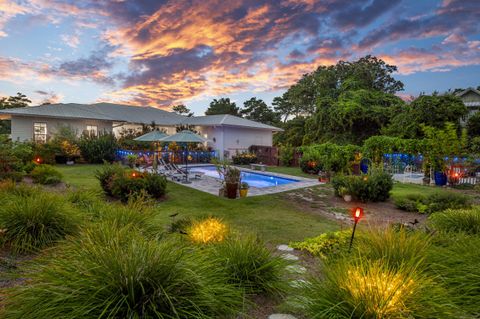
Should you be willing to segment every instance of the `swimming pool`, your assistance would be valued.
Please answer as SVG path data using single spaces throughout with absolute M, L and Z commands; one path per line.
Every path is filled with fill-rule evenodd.
M 299 180 L 292 179 L 275 176 L 262 173 L 256 173 L 244 171 L 241 171 L 241 181 L 249 184 L 249 186 L 259 188 L 271 187 L 288 184 L 292 183 L 299 182 Z M 207 165 L 205 166 L 199 166 L 189 167 L 189 171 L 194 172 L 201 172 L 208 176 L 213 177 L 219 179 L 220 177 L 217 171 L 215 166 L 211 165 Z

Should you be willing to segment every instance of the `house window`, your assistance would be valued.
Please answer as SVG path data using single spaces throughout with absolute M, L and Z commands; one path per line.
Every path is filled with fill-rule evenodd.
M 86 130 L 88 135 L 91 136 L 97 136 L 98 134 L 98 127 L 94 125 L 87 125 L 87 126 Z
M 39 143 L 45 143 L 47 139 L 47 124 L 45 123 L 40 123 L 36 122 L 35 124 L 34 122 L 34 142 Z

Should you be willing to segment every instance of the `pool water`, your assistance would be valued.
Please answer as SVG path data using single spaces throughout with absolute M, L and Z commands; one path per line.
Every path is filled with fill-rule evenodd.
M 271 187 L 288 184 L 296 182 L 300 182 L 298 180 L 274 176 L 267 173 L 255 173 L 251 172 L 241 171 L 241 181 L 249 184 L 249 186 L 259 188 Z M 194 172 L 201 172 L 208 176 L 220 179 L 220 176 L 217 171 L 215 166 L 199 166 L 195 167 L 189 167 L 189 171 Z

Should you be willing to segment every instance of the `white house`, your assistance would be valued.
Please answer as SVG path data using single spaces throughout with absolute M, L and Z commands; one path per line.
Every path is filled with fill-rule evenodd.
M 469 88 L 465 90 L 456 94 L 456 96 L 460 98 L 468 109 L 468 113 L 465 119 L 463 120 L 468 120 L 468 118 L 480 110 L 480 91 L 477 90 L 473 88 Z
M 140 107 L 108 103 L 86 104 L 70 104 L 54 104 L 4 110 L 0 110 L 0 119 L 10 119 L 12 126 L 11 136 L 13 141 L 22 141 L 31 140 L 41 143 L 49 139 L 59 127 L 68 126 L 79 135 L 86 131 L 95 134 L 102 132 L 112 132 L 117 136 L 123 129 L 138 128 L 142 125 L 150 125 L 153 121 L 157 128 L 165 130 L 169 134 L 175 133 L 178 126 L 183 125 L 194 126 L 196 131 L 209 140 L 208 145 L 218 152 L 221 157 L 228 157 L 235 153 L 245 151 L 252 145 L 267 146 L 272 146 L 272 137 L 274 132 L 283 131 L 279 128 L 230 115 L 216 115 L 193 117 L 187 117 L 152 107 Z

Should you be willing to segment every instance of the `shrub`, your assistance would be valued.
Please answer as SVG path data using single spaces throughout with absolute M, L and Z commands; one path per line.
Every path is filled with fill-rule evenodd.
M 8 172 L 0 172 L 0 180 L 11 180 L 17 182 L 23 181 L 24 173 L 20 171 L 10 171 Z
M 306 312 L 309 318 L 411 318 L 452 318 L 456 317 L 445 292 L 442 288 L 435 286 L 433 280 L 422 273 L 415 271 L 410 267 L 391 268 L 387 263 L 360 258 L 356 260 L 344 258 L 334 263 L 327 263 L 323 269 L 324 277 L 310 278 L 310 284 L 304 287 L 304 298 L 300 299 L 301 304 L 305 306 Z
M 228 229 L 227 225 L 220 220 L 214 217 L 210 217 L 202 220 L 197 220 L 193 221 L 191 226 L 188 231 L 189 238 L 194 242 L 199 243 L 205 244 L 215 242 L 219 242 L 223 241 L 226 237 L 228 233 Z
M 469 234 L 476 235 L 480 235 L 480 207 L 477 206 L 471 209 L 461 209 L 453 210 L 451 209 L 431 215 L 429 218 L 430 225 L 432 225 L 435 229 L 447 232 L 463 232 Z
M 468 316 L 459 316 L 456 318 L 478 318 L 480 314 L 480 310 L 478 306 L 480 302 L 480 262 L 480 255 L 477 250 L 480 245 L 480 236 L 469 236 L 460 233 L 456 234 L 449 233 L 447 234 L 437 234 L 436 241 L 432 247 L 428 252 L 427 257 L 430 272 L 438 277 L 439 282 L 448 289 L 451 301 L 467 312 Z
M 339 145 L 331 143 L 325 143 L 323 144 L 318 144 L 302 147 L 303 154 L 300 163 L 301 167 L 304 172 L 317 174 L 321 170 L 338 173 L 348 173 L 350 162 L 354 160 L 355 152 L 358 151 L 359 147 L 352 145 Z
M 166 192 L 167 182 L 167 181 L 166 177 L 161 175 L 148 173 L 143 175 L 143 179 L 145 180 L 146 190 L 148 194 L 154 198 L 160 198 L 164 196 Z
M 105 164 L 103 167 L 95 172 L 95 177 L 99 180 L 101 188 L 104 190 L 105 194 L 118 198 L 123 202 L 127 202 L 130 197 L 137 197 L 141 195 L 141 193 L 146 192 L 150 197 L 158 199 L 165 195 L 166 191 L 167 183 L 166 177 L 156 174 L 135 172 L 129 173 L 119 164 Z
M 394 201 L 397 208 L 411 212 L 430 213 L 439 212 L 448 209 L 456 209 L 470 207 L 470 200 L 468 196 L 452 192 L 439 192 L 427 196 L 416 194 L 410 194 L 402 196 L 397 196 Z
M 426 201 L 426 197 L 422 195 L 418 194 L 407 194 L 409 195 L 402 196 L 398 196 L 394 198 L 394 203 L 397 208 L 410 212 L 419 212 L 419 204 L 424 205 L 423 203 Z
M 246 165 L 257 162 L 257 157 L 254 153 L 244 152 L 245 153 L 237 154 L 232 156 L 232 160 L 235 165 Z
M 2 228 L 6 229 L 4 236 L 5 241 L 10 244 L 13 250 L 17 252 L 28 252 L 37 250 L 51 245 L 59 240 L 63 239 L 67 235 L 75 232 L 79 224 L 79 220 L 74 210 L 60 197 L 44 193 L 39 193 L 34 196 L 18 198 L 7 202 L 4 206 L 0 207 L 0 221 Z
M 365 202 L 371 201 L 372 202 L 385 201 L 389 198 L 391 189 L 393 188 L 393 181 L 391 175 L 383 171 L 377 170 L 372 170 L 368 175 L 356 176 L 351 175 L 349 176 L 341 176 L 343 175 L 335 176 L 332 180 L 332 184 L 335 190 L 335 193 L 338 197 L 340 194 L 339 190 L 343 187 L 347 189 L 348 194 L 352 195 L 356 199 Z
M 272 251 L 265 247 L 265 243 L 253 236 L 240 237 L 230 238 L 213 246 L 211 251 L 214 259 L 219 267 L 227 274 L 229 283 L 230 283 L 245 290 L 247 294 L 255 294 L 264 292 L 271 293 L 280 293 L 284 291 L 285 287 L 282 278 L 287 262 L 279 256 L 275 256 Z
M 146 183 L 145 179 L 137 177 L 133 178 L 127 174 L 123 174 L 114 176 L 112 181 L 111 188 L 111 192 L 114 197 L 119 198 L 123 202 L 127 202 L 130 196 L 136 196 L 146 189 Z
M 116 229 L 101 224 L 84 231 L 78 239 L 70 241 L 65 247 L 62 255 L 43 261 L 31 275 L 31 283 L 27 286 L 17 286 L 9 295 L 5 312 L 7 318 L 58 318 L 67 316 L 73 318 L 163 318 L 196 319 L 220 318 L 236 315 L 241 308 L 243 300 L 239 290 L 226 283 L 226 277 L 218 267 L 198 253 L 187 252 L 178 242 L 153 240 L 147 239 L 131 228 Z
M 429 196 L 427 205 L 429 206 L 427 212 L 427 213 L 431 213 L 443 211 L 447 209 L 454 209 L 470 207 L 470 201 L 469 197 L 465 195 L 452 192 L 439 192 Z
M 346 230 L 344 231 L 340 231 L 325 233 L 313 238 L 308 238 L 301 242 L 296 242 L 290 243 L 291 247 L 296 249 L 305 250 L 312 254 L 312 255 L 317 256 L 324 258 L 330 257 L 336 255 L 341 252 L 344 252 L 348 246 L 349 239 L 351 235 L 351 231 Z
M 128 165 L 130 168 L 134 168 L 136 163 L 137 163 L 138 157 L 138 155 L 134 154 L 128 154 L 126 157 L 128 164 Z
M 80 138 L 79 143 L 80 152 L 84 159 L 90 163 L 94 163 L 113 162 L 115 159 L 115 153 L 118 148 L 118 144 L 113 134 L 101 134 L 96 136 L 85 134 Z
M 112 185 L 115 175 L 121 175 L 125 174 L 124 168 L 119 164 L 109 164 L 105 162 L 101 169 L 97 169 L 94 174 L 99 181 L 102 189 L 106 195 L 112 196 Z
M 294 159 L 294 155 L 295 151 L 293 146 L 292 148 L 292 146 L 287 144 L 288 145 L 281 146 L 279 150 L 280 164 L 284 166 L 291 166 Z
M 34 183 L 45 185 L 57 184 L 61 182 L 62 178 L 62 174 L 52 166 L 45 164 L 41 165 L 38 165 L 38 166 L 34 168 L 30 174 Z
M 56 163 L 55 158 L 57 153 L 58 154 L 61 152 L 60 145 L 52 142 L 47 142 L 45 143 L 35 143 L 34 146 L 34 158 L 40 160 L 40 163 L 45 164 L 54 164 Z

